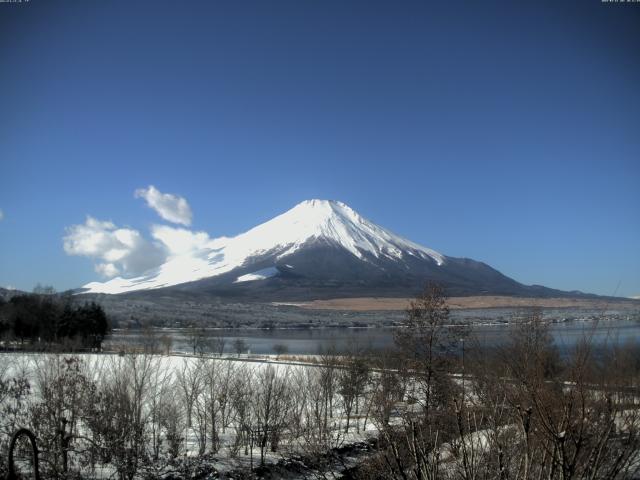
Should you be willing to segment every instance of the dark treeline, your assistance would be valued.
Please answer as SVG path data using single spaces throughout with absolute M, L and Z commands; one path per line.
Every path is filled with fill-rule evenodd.
M 77 303 L 72 296 L 38 292 L 38 293 L 16 295 L 7 301 L 0 298 L 0 337 L 14 344 L 19 343 L 22 348 L 44 348 L 49 345 L 63 345 L 70 348 L 93 349 L 100 349 L 102 342 L 110 329 L 109 321 L 102 307 L 94 302 Z

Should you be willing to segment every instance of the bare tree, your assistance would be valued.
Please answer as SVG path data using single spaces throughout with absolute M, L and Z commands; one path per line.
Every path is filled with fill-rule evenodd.
M 455 387 L 449 375 L 451 371 L 450 351 L 460 335 L 449 326 L 449 310 L 443 288 L 435 284 L 428 284 L 420 295 L 410 302 L 405 325 L 397 331 L 395 339 L 399 355 L 393 368 L 380 364 L 377 383 L 373 393 L 375 417 L 381 433 L 383 464 L 388 478 L 404 478 L 437 479 L 442 475 L 440 460 L 444 443 L 455 438 L 455 416 L 451 411 L 451 400 L 455 395 Z M 378 358 L 383 362 L 394 361 L 390 356 Z M 393 425 L 390 421 L 392 415 L 399 419 Z
M 164 435 L 167 451 L 171 460 L 176 459 L 180 454 L 184 445 L 186 424 L 184 410 L 179 404 L 175 395 L 167 395 L 162 398 L 163 402 L 160 406 L 160 425 Z
M 226 433 L 226 428 L 230 425 L 231 409 L 231 391 L 234 377 L 238 374 L 239 370 L 235 364 L 231 362 L 224 362 L 220 365 L 219 374 L 219 383 L 217 391 L 217 397 L 220 410 L 220 425 L 223 434 Z
M 272 348 L 274 352 L 277 356 L 278 358 L 283 355 L 284 355 L 289 352 L 287 345 L 278 343 L 273 345 Z
M 226 343 L 226 339 L 219 330 L 214 330 L 211 334 L 207 340 L 208 346 L 210 350 L 214 353 L 219 356 L 223 356 Z
M 356 420 L 356 428 L 359 433 L 360 425 L 358 417 L 360 398 L 364 394 L 366 386 L 369 381 L 369 372 L 370 368 L 368 364 L 370 360 L 365 357 L 362 351 L 357 350 L 353 350 L 347 354 L 342 356 L 341 362 L 342 366 L 338 376 L 338 392 L 342 399 L 342 411 L 346 418 L 345 432 L 349 431 L 352 415 L 355 409 Z
M 205 343 L 206 333 L 203 328 L 199 328 L 195 326 L 190 326 L 187 331 L 187 339 L 188 343 L 191 348 L 194 355 L 198 354 L 202 354 L 205 348 Z
M 112 360 L 108 374 L 96 389 L 92 391 L 89 400 L 86 404 L 85 419 L 86 427 L 93 436 L 93 445 L 102 461 L 112 463 L 121 480 L 133 480 L 146 457 L 146 436 L 148 425 L 148 418 L 145 406 L 149 392 L 150 380 L 154 367 L 154 358 L 149 355 L 129 355 Z
M 433 408 L 437 408 L 447 401 L 451 386 L 448 374 L 451 370 L 450 358 L 449 354 L 464 332 L 451 328 L 449 317 L 449 309 L 446 296 L 443 288 L 437 284 L 429 283 L 419 296 L 412 300 L 407 311 L 407 317 L 405 325 L 396 332 L 395 339 L 396 343 L 399 348 L 405 370 L 410 373 L 413 378 L 413 384 L 417 390 L 417 395 L 413 396 L 412 400 L 422 405 L 426 415 Z
M 166 427 L 172 424 L 166 416 L 171 407 L 171 403 L 175 404 L 172 393 L 174 387 L 173 378 L 173 373 L 165 359 L 155 357 L 152 362 L 150 370 L 148 391 L 145 401 L 145 405 L 147 420 L 147 441 L 146 448 L 149 454 L 145 456 L 145 474 L 159 476 L 166 466 L 163 454 L 168 441 Z M 175 412 L 178 417 L 174 421 L 179 422 L 179 414 Z
M 330 419 L 333 419 L 334 413 L 334 402 L 337 388 L 339 360 L 335 346 L 331 345 L 328 349 L 319 352 L 319 362 L 322 367 L 319 369 L 320 373 L 320 386 L 325 404 L 324 409 L 324 426 L 325 430 L 330 429 Z
M 148 325 L 143 327 L 140 338 L 140 342 L 142 349 L 144 353 L 152 354 L 156 353 L 160 351 L 160 338 L 158 334 L 157 330 Z
M 307 416 L 308 403 L 307 398 L 307 369 L 296 369 L 291 371 L 289 378 L 291 399 L 290 404 L 290 422 L 289 427 L 291 430 L 292 439 L 297 439 L 303 435 Z
M 243 339 L 239 338 L 238 338 L 234 340 L 233 345 L 234 350 L 236 353 L 238 357 L 243 353 L 247 351 L 248 349 L 248 345 Z
M 636 453 L 640 447 L 640 408 L 637 403 L 638 390 L 633 381 L 632 367 L 613 345 L 610 357 L 600 360 L 595 355 L 590 337 L 586 336 L 566 358 L 559 357 L 552 343 L 548 328 L 539 312 L 533 312 L 515 331 L 503 358 L 508 376 L 513 379 L 512 387 L 507 389 L 513 410 L 513 417 L 521 432 L 524 464 L 522 474 L 524 478 L 536 478 L 541 475 L 551 478 L 571 479 L 576 478 L 623 478 L 637 470 Z
M 163 402 L 160 407 L 160 425 L 164 433 L 164 437 L 167 445 L 167 452 L 172 460 L 178 457 L 183 447 L 185 439 L 184 435 L 186 424 L 184 410 L 178 404 L 175 397 L 170 395 L 163 398 Z
M 253 388 L 253 370 L 244 366 L 239 369 L 230 386 L 230 398 L 233 409 L 234 415 L 235 442 L 232 446 L 232 455 L 236 455 L 243 446 L 245 455 L 249 455 L 250 437 L 250 431 L 253 420 L 252 412 Z
M 201 368 L 201 362 L 191 361 L 185 360 L 176 374 L 176 381 L 185 406 L 186 414 L 186 427 L 185 440 L 188 436 L 188 432 L 193 426 L 194 409 L 202 391 L 203 385 L 203 373 Z M 204 440 L 205 436 L 203 434 L 200 438 Z
M 329 420 L 329 402 L 327 398 L 328 393 L 326 372 L 322 369 L 314 368 L 304 370 L 305 387 L 304 394 L 306 409 L 304 416 L 304 422 L 302 443 L 304 451 L 308 454 L 316 457 L 328 451 L 341 445 L 344 436 L 340 428 L 335 428 Z
M 264 466 L 264 455 L 269 441 L 272 451 L 276 451 L 285 426 L 289 408 L 288 395 L 288 369 L 281 369 L 280 371 L 270 364 L 259 370 L 256 375 L 256 389 L 254 393 L 254 402 L 253 406 L 255 423 L 252 427 L 253 433 L 257 438 L 260 451 L 260 463 Z
M 70 454 L 77 451 L 74 437 L 78 432 L 82 414 L 82 406 L 85 402 L 84 396 L 91 391 L 91 383 L 83 373 L 81 360 L 75 356 L 46 355 L 37 359 L 37 383 L 40 401 L 33 403 L 30 414 L 31 424 L 41 446 L 41 464 L 45 471 L 45 475 L 57 477 L 66 475 L 69 471 Z
M 162 348 L 162 350 L 165 355 L 169 355 L 171 352 L 172 347 L 173 343 L 172 337 L 166 334 L 164 334 L 160 337 L 159 341 Z
M 218 452 L 220 445 L 220 441 L 219 432 L 224 421 L 222 411 L 226 406 L 226 390 L 229 388 L 222 383 L 228 378 L 222 375 L 222 369 L 217 361 L 208 361 L 203 367 L 203 400 L 205 409 L 206 419 L 209 426 L 209 430 L 208 435 L 210 440 L 211 450 L 214 453 Z

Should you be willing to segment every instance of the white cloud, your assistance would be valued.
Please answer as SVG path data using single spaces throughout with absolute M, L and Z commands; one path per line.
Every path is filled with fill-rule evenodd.
M 111 222 L 98 220 L 88 215 L 84 224 L 76 225 L 67 228 L 67 233 L 63 240 L 65 252 L 70 255 L 84 256 L 98 260 L 94 270 L 104 276 L 111 277 L 122 274 L 136 276 L 162 264 L 166 258 L 166 253 L 162 247 L 145 239 L 138 231 L 128 228 L 119 228 Z
M 164 225 L 153 225 L 151 229 L 151 238 L 146 238 L 137 230 L 125 227 L 119 227 L 110 221 L 102 221 L 87 215 L 85 223 L 69 226 L 63 239 L 64 249 L 67 254 L 87 257 L 95 260 L 94 270 L 102 276 L 109 278 L 119 276 L 129 278 L 141 275 L 169 260 L 181 261 L 189 258 L 197 263 L 206 259 L 212 248 L 212 240 L 206 232 L 191 231 L 187 228 Z M 189 226 L 191 222 L 192 212 L 186 200 L 180 196 L 162 193 L 153 186 L 135 191 L 135 197 L 145 199 L 146 203 L 158 213 L 164 220 Z
M 96 264 L 94 268 L 96 272 L 105 277 L 111 278 L 116 276 L 120 274 L 120 271 L 116 265 L 112 263 L 100 263 Z
M 172 256 L 190 254 L 194 256 L 200 256 L 206 254 L 210 249 L 211 240 L 209 236 L 206 232 L 196 232 L 182 228 L 178 228 L 162 225 L 154 225 L 152 228 L 152 236 L 166 247 L 168 254 Z
M 161 192 L 152 185 L 147 188 L 137 189 L 135 192 L 135 197 L 145 199 L 147 205 L 156 211 L 161 218 L 170 222 L 180 224 L 187 226 L 191 225 L 192 215 L 191 209 L 185 198 L 172 194 L 166 194 Z

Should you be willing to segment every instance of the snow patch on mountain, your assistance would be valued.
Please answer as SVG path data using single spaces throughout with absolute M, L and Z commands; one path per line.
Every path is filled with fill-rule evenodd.
M 263 269 L 251 273 L 240 276 L 233 283 L 239 283 L 258 280 L 263 280 L 275 276 L 280 272 L 274 267 L 271 267 Z
M 274 255 L 274 263 L 287 257 L 304 247 L 320 242 L 344 249 L 363 261 L 373 258 L 385 257 L 401 261 L 406 255 L 432 261 L 441 266 L 447 259 L 439 253 L 398 236 L 366 219 L 342 202 L 322 200 L 307 200 L 269 221 L 235 237 L 224 237 L 203 241 L 197 250 L 189 249 L 171 257 L 163 265 L 139 277 L 127 279 L 118 277 L 103 283 L 95 281 L 84 286 L 85 292 L 114 294 L 144 289 L 160 288 L 217 276 L 251 264 L 254 259 L 268 255 Z M 239 276 L 237 281 L 252 274 Z

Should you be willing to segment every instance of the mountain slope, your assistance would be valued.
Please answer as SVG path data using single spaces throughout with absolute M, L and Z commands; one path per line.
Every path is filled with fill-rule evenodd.
M 377 295 L 400 296 L 414 293 L 428 280 L 444 284 L 452 295 L 500 294 L 505 295 L 538 296 L 569 295 L 560 291 L 522 285 L 483 263 L 468 259 L 448 257 L 396 235 L 364 218 L 345 204 L 337 201 L 308 200 L 269 221 L 233 238 L 223 237 L 209 241 L 196 251 L 173 256 L 158 268 L 141 277 L 126 279 L 119 277 L 103 283 L 93 282 L 84 287 L 86 293 L 121 293 L 171 288 L 171 290 L 197 294 L 244 295 L 268 299 L 307 299 L 359 295 Z

